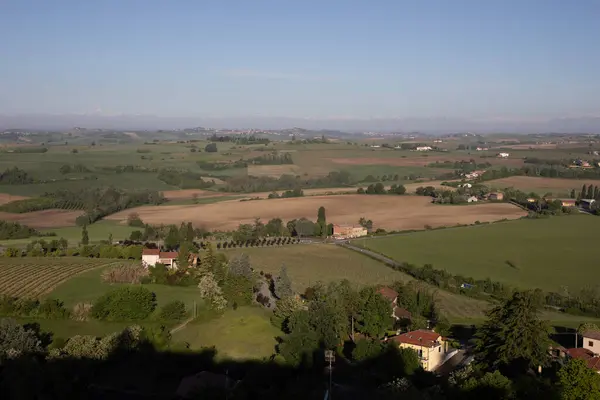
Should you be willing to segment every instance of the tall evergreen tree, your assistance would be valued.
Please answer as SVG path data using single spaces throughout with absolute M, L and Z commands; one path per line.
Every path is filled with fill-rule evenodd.
M 327 230 L 326 213 L 325 209 L 322 205 L 318 210 L 317 223 L 319 231 L 319 235 L 323 237 L 327 235 Z
M 582 189 L 580 194 L 580 198 L 585 198 L 585 197 L 587 194 L 587 186 L 584 184 L 583 183 Z
M 89 243 L 89 237 L 87 229 L 87 225 L 83 225 L 82 230 L 82 236 L 81 243 L 84 245 L 88 245 Z
M 289 296 L 293 295 L 292 286 L 291 281 L 287 273 L 287 268 L 283 264 L 280 270 L 279 275 L 274 282 L 274 291 L 277 298 L 282 299 Z
M 186 228 L 186 230 L 185 241 L 192 242 L 193 242 L 194 238 L 195 238 L 195 234 L 193 226 L 191 222 L 188 222 Z
M 177 248 L 180 242 L 180 238 L 178 229 L 175 225 L 171 225 L 168 232 L 167 236 L 166 236 L 164 241 L 164 245 L 166 249 L 171 250 Z
M 598 186 L 595 185 L 594 188 L 593 193 L 593 197 L 591 198 L 595 199 L 598 199 L 599 195 L 600 197 L 600 192 Z
M 530 368 L 537 368 L 546 364 L 548 357 L 547 353 L 549 342 L 549 332 L 545 322 L 541 321 L 538 316 L 539 299 L 531 292 L 515 292 L 512 297 L 503 304 L 494 308 L 488 312 L 488 319 L 477 332 L 475 354 L 477 362 L 486 369 L 491 370 L 500 368 L 507 376 L 513 376 L 524 373 Z
M 570 194 L 570 198 L 573 199 L 575 199 L 576 198 L 575 189 L 572 189 Z
M 593 199 L 594 197 L 594 189 L 593 185 L 590 184 L 588 188 L 587 194 L 586 198 L 589 199 Z

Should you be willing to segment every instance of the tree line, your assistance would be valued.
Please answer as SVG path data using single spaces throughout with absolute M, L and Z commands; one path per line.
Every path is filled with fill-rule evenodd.
M 35 229 L 25 225 L 15 222 L 0 220 L 0 240 L 19 239 L 23 239 L 28 238 L 34 236 L 38 237 L 47 236 L 56 236 L 55 232 L 45 232 L 43 233 Z

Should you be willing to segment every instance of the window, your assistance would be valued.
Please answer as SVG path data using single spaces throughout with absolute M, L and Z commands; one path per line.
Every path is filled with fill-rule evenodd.
M 589 341 L 588 344 L 589 347 L 593 347 L 593 341 Z

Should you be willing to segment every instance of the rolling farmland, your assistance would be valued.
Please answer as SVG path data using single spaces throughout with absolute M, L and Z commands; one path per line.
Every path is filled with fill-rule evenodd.
M 77 257 L 66 257 L 62 258 L 3 258 L 0 267 L 0 295 L 5 295 L 34 298 L 48 293 L 61 283 L 78 274 L 92 269 L 109 266 L 115 264 L 123 263 L 123 260 L 92 259 Z

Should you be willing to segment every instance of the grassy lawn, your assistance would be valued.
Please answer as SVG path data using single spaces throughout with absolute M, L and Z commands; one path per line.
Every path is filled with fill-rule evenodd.
M 58 298 L 64 302 L 65 306 L 69 308 L 80 302 L 92 302 L 104 294 L 111 290 L 121 286 L 126 286 L 129 284 L 114 284 L 104 283 L 100 277 L 104 269 L 96 269 L 78 275 L 58 286 L 47 297 Z M 195 302 L 199 309 L 202 305 L 202 301 L 199 296 L 199 290 L 195 287 L 186 287 L 152 284 L 142 285 L 149 290 L 155 293 L 159 307 L 173 300 L 180 300 L 185 303 L 188 310 L 192 310 Z
M 185 328 L 177 332 L 173 336 L 174 341 L 189 343 L 192 349 L 197 349 L 214 346 L 218 352 L 217 356 L 221 358 L 246 359 L 257 359 L 270 356 L 275 353 L 275 337 L 283 334 L 269 322 L 270 312 L 258 307 L 241 307 L 236 310 L 228 310 L 221 316 L 208 322 L 188 324 Z
M 112 234 L 114 240 L 121 240 L 128 239 L 131 233 L 135 230 L 144 229 L 131 227 L 112 221 L 99 221 L 87 227 L 90 243 L 96 243 L 104 240 L 108 240 L 109 235 Z M 74 227 L 53 228 L 40 230 L 43 232 L 52 232 L 56 233 L 56 237 L 46 237 L 38 238 L 34 237 L 23 239 L 4 240 L 0 241 L 0 245 L 7 246 L 22 246 L 27 244 L 36 239 L 43 239 L 49 241 L 63 237 L 68 241 L 70 246 L 74 246 L 81 241 L 82 227 L 72 226 Z
M 252 266 L 256 270 L 261 270 L 267 273 L 278 274 L 282 265 L 285 265 L 293 284 L 294 290 L 301 291 L 319 281 L 326 283 L 346 279 L 354 283 L 363 285 L 380 284 L 390 284 L 395 281 L 407 281 L 408 276 L 393 270 L 373 259 L 337 246 L 328 244 L 299 244 L 277 247 L 251 248 L 224 250 L 228 257 L 237 254 L 245 253 L 249 255 Z
M 444 230 L 426 231 L 388 237 L 356 240 L 357 244 L 386 255 L 396 260 L 421 265 L 428 263 L 439 269 L 444 269 L 452 273 L 501 281 L 522 288 L 540 288 L 546 290 L 557 291 L 566 286 L 573 292 L 583 287 L 595 284 L 590 278 L 597 259 L 596 240 L 600 219 L 586 215 L 574 215 L 535 220 L 521 220 L 502 223 Z

